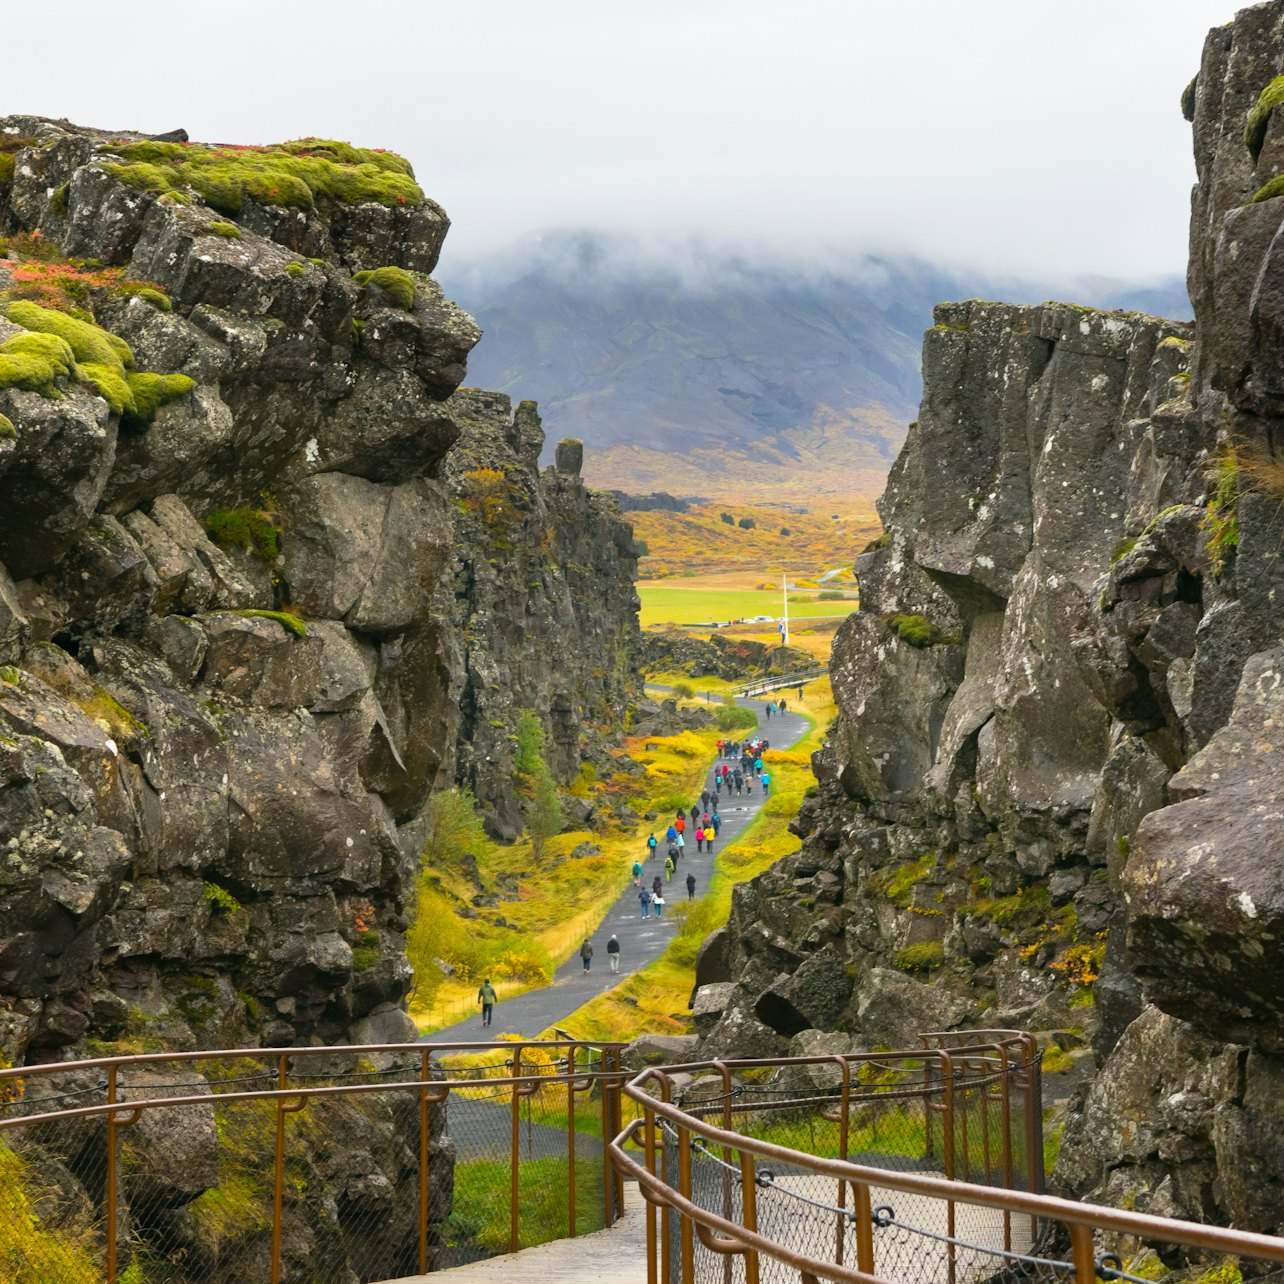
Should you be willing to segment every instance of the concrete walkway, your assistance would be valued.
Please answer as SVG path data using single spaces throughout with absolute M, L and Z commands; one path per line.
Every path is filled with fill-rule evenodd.
M 677 921 L 671 917 L 642 919 L 637 889 L 630 885 L 591 937 L 595 951 L 590 972 L 585 974 L 578 952 L 557 969 L 552 983 L 497 1004 L 489 1034 L 482 1028 L 479 1015 L 423 1036 L 420 1042 L 492 1041 L 503 1033 L 531 1038 L 567 1017 L 592 998 L 659 957 L 674 934 Z M 793 711 L 765 719 L 766 700 L 741 699 L 737 703 L 758 713 L 760 732 L 776 750 L 792 748 L 809 730 L 809 721 Z M 716 856 L 697 852 L 690 834 L 672 883 L 665 886 L 667 908 L 687 896 L 685 881 L 688 872 L 695 872 L 697 898 L 707 892 Z M 723 799 L 719 811 L 723 823 L 719 839 L 720 849 L 743 833 L 764 804 L 762 793 L 755 781 L 753 794 Z M 672 817 L 662 816 L 655 821 L 659 855 L 647 862 L 644 834 L 639 843 L 638 859 L 644 864 L 644 879 L 648 887 L 656 873 L 663 875 L 664 835 Z M 613 932 L 621 943 L 621 969 L 618 977 L 610 973 L 606 943 Z M 705 778 L 711 790 L 714 763 L 710 763 Z M 753 730 L 731 733 L 743 740 L 752 737 Z
M 624 1183 L 623 1214 L 612 1227 L 575 1238 L 555 1240 L 544 1245 L 423 1276 L 404 1277 L 395 1284 L 432 1284 L 436 1281 L 446 1281 L 450 1284 L 644 1284 L 647 1278 L 645 1205 L 634 1183 Z

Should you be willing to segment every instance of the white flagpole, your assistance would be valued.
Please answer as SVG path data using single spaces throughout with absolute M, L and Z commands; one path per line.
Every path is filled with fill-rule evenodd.
M 787 575 L 782 572 L 783 625 L 783 645 L 787 647 L 789 643 L 788 603 L 787 594 Z

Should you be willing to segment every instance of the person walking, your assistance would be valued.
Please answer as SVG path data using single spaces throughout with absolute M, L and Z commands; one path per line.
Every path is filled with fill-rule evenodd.
M 662 894 L 658 894 L 653 897 L 653 902 L 656 912 L 656 917 L 660 919 L 663 915 L 663 909 L 665 904 L 665 900 Z
M 765 709 L 766 719 L 769 722 L 775 709 L 773 702 L 768 702 Z
M 639 898 L 641 910 L 641 917 L 645 919 L 649 918 L 650 907 L 652 898 L 650 890 L 643 886 L 639 893 Z
M 589 973 L 594 950 L 591 941 L 586 937 L 580 949 L 580 955 L 583 965 L 583 969 L 585 973 Z
M 688 893 L 688 897 L 689 901 L 694 900 L 695 896 L 696 878 L 693 872 L 689 872 L 686 878 L 686 885 Z
M 674 827 L 679 837 L 681 837 L 685 831 L 686 825 L 685 813 L 680 809 L 674 823 Z
M 711 826 L 705 829 L 705 849 L 708 854 L 712 855 L 714 851 L 714 830 Z
M 760 778 L 764 799 L 768 796 L 769 787 L 771 778 L 769 773 L 764 770 Z
M 696 834 L 697 848 L 698 852 L 702 852 L 704 848 L 705 832 L 702 826 L 696 829 Z
M 658 845 L 658 841 L 654 832 L 650 833 L 646 842 L 647 852 L 647 858 L 649 859 L 654 856 Z
M 667 881 L 671 882 L 676 867 L 673 861 L 666 860 L 664 869 L 666 882 Z
M 477 1001 L 481 1004 L 482 1012 L 482 1027 L 491 1027 L 493 1008 L 497 1000 L 497 994 L 491 983 L 490 979 L 486 978 L 479 989 Z
M 607 947 L 608 959 L 611 973 L 615 974 L 619 974 L 619 964 L 620 944 L 616 935 L 612 934 L 608 942 Z
M 657 895 L 662 894 L 662 887 L 663 885 L 661 876 L 658 873 L 654 878 L 651 888 L 652 900 Z M 670 862 L 666 861 L 665 870 L 671 867 Z
M 715 788 L 716 796 L 720 799 L 723 783 L 723 777 L 721 773 L 715 774 Z
M 756 775 L 761 776 L 763 768 L 763 764 L 760 756 L 755 758 L 753 768 Z
M 642 872 L 642 866 L 640 862 L 635 861 L 632 867 L 633 882 L 635 886 L 640 885 L 640 879 Z
M 682 834 L 678 834 L 675 845 L 678 853 L 678 858 L 680 859 L 683 853 L 685 846 L 685 840 Z
M 784 715 L 786 711 L 786 701 L 782 697 L 778 703 L 778 712 L 782 715 Z
M 711 796 L 709 791 L 706 787 L 701 794 L 701 806 L 702 810 L 707 810 Z
M 710 823 L 713 829 L 715 836 L 719 834 L 722 821 L 720 815 L 716 809 L 715 809 L 710 818 Z

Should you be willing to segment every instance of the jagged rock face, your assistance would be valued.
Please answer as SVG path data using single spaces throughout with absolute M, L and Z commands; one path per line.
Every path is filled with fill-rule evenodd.
M 1245 146 L 1245 119 L 1262 89 L 1284 70 L 1284 2 L 1271 0 L 1210 35 L 1192 102 L 1200 183 L 1193 199 L 1190 283 L 1197 314 L 1195 332 L 1150 317 L 973 303 L 942 306 L 924 344 L 924 403 L 879 506 L 888 532 L 859 558 L 863 608 L 837 634 L 831 668 L 841 716 L 815 766 L 820 786 L 795 823 L 804 848 L 735 895 L 716 1000 L 701 1005 L 709 1040 L 724 1050 L 750 1019 L 795 1038 L 799 1020 L 850 1031 L 867 1043 L 898 1043 L 926 1026 L 1017 1024 L 1040 1029 L 1090 1026 L 1100 1071 L 1068 1127 L 1055 1180 L 1074 1193 L 1273 1231 L 1284 1222 L 1280 1138 L 1266 1102 L 1277 1100 L 1283 1051 L 1278 850 L 1282 839 L 1278 690 L 1284 663 L 1280 556 L 1281 326 L 1278 251 L 1284 200 L 1248 201 L 1284 168 L 1284 116 L 1269 116 L 1256 153 Z M 844 963 L 851 983 L 842 1011 L 810 1016 L 788 1000 L 815 959 Z M 1100 971 L 1094 1011 L 1076 980 Z
M 447 459 L 446 480 L 452 497 L 453 563 L 442 583 L 440 608 L 452 647 L 450 701 L 458 716 L 456 778 L 475 792 L 494 834 L 512 838 L 523 826 L 519 801 L 514 786 L 514 733 L 521 708 L 534 711 L 547 731 L 546 757 L 555 776 L 567 783 L 637 697 L 638 601 L 634 587 L 637 553 L 631 526 L 621 518 L 613 496 L 588 490 L 579 479 L 580 443 L 560 443 L 555 467 L 538 471 L 544 435 L 534 403 L 522 402 L 515 409 L 506 396 L 469 389 L 458 392 L 448 403 L 460 440 Z
M 431 599 L 453 539 L 446 493 L 436 477 L 458 431 L 446 406 L 479 330 L 424 278 L 405 312 L 351 278 L 351 268 L 402 264 L 431 269 L 447 222 L 431 202 L 357 219 L 338 205 L 278 213 L 253 205 L 241 221 L 126 186 L 108 171 L 114 144 L 100 135 L 29 118 L 0 121 L 0 136 L 26 136 L 0 204 L 5 228 L 126 269 L 168 293 L 172 311 L 105 291 L 91 297 L 96 322 L 129 342 L 138 367 L 190 375 L 196 387 L 159 411 L 147 431 L 125 431 L 106 401 L 78 382 L 56 400 L 28 390 L 0 391 L 0 408 L 17 428 L 0 469 L 0 560 L 4 565 L 4 680 L 0 690 L 0 829 L 7 843 L 0 984 L 28 1019 L 3 1050 L 8 1057 L 43 1056 L 75 1040 L 120 1034 L 119 1007 L 144 1012 L 184 1045 L 343 1039 L 354 1021 L 401 1004 L 410 978 L 400 942 L 418 853 L 408 834 L 449 751 L 448 676 Z M 245 506 L 275 531 L 272 557 L 215 545 L 203 523 L 213 511 Z M 183 987 L 192 975 L 226 978 L 226 999 L 193 1024 L 179 1014 Z M 303 637 L 268 613 L 282 606 L 307 620 Z M 325 258 L 300 260 L 296 245 Z

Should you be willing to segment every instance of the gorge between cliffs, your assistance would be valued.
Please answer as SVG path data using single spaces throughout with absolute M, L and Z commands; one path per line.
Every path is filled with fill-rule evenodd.
M 648 716 L 635 582 L 640 548 L 615 498 L 585 486 L 581 443 L 566 439 L 543 470 L 544 430 L 535 404 L 463 385 L 479 327 L 432 279 L 449 223 L 400 157 L 319 139 L 235 149 L 12 115 L 0 120 L 0 1066 L 68 1062 L 64 1091 L 81 1091 L 73 1063 L 138 1034 L 176 1051 L 413 1043 L 407 949 L 434 795 L 467 789 L 495 842 L 511 842 L 525 825 L 516 765 L 522 717 L 539 722 L 548 771 L 585 827 L 595 811 L 571 786 Z M 792 824 L 799 850 L 735 889 L 728 921 L 704 941 L 692 977 L 691 1060 L 905 1048 L 923 1031 L 1014 1027 L 1037 1035 L 1062 1099 L 1048 1188 L 1075 1198 L 1269 1233 L 1284 1224 L 1284 297 L 1284 0 L 1267 0 L 1212 33 L 1183 100 L 1196 158 L 1188 279 L 1194 324 L 1059 303 L 942 302 L 923 341 L 923 399 L 878 505 L 885 532 L 854 557 L 862 601 L 836 634 L 828 670 L 839 714 L 811 764 L 816 781 Z M 345 1128 L 377 1138 L 339 1178 L 316 1156 L 308 1180 L 405 1188 L 415 1164 L 393 1118 L 336 1105 Z M 298 1263 L 322 1244 L 358 1264 L 363 1244 L 301 1216 L 292 1240 Z M 41 1171 L 90 1201 L 69 1149 Z M 449 1188 L 453 1144 L 433 1136 L 434 1179 Z M 209 1189 L 197 1178 L 165 1188 L 171 1210 Z

